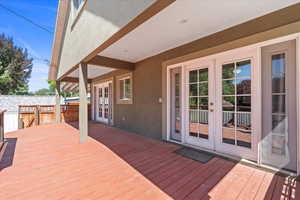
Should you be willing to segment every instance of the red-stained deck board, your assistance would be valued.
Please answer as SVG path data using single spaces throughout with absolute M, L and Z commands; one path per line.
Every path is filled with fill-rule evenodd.
M 214 165 L 205 169 L 201 170 L 201 172 L 196 174 L 193 178 L 192 178 L 184 185 L 175 192 L 173 193 L 172 197 L 174 197 L 176 199 L 183 199 L 188 195 L 191 193 L 193 193 L 197 187 L 210 178 L 215 173 L 217 173 L 220 168 L 222 168 L 225 162 L 224 160 L 218 160 Z
M 204 164 L 173 153 L 179 146 L 151 139 L 122 130 L 95 123 L 89 123 L 89 138 L 87 142 L 80 144 L 76 124 L 70 125 L 66 124 L 48 125 L 26 129 L 6 134 L 8 144 L 3 157 L 0 162 L 0 199 L 84 199 L 152 199 L 223 199 L 300 199 L 300 183 L 289 177 L 280 177 L 273 174 L 216 157 Z
M 192 192 L 184 199 L 191 200 L 196 199 L 200 199 L 207 198 L 207 195 L 210 190 L 216 185 L 217 185 L 220 180 L 231 170 L 234 165 L 232 162 L 225 162 L 221 169 L 221 170 L 215 173 L 202 183 Z

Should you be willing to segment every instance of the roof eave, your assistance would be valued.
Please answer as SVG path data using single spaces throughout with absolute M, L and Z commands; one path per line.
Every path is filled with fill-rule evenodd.
M 67 13 L 69 6 L 69 1 L 67 0 L 59 0 L 58 10 L 57 14 L 55 30 L 53 43 L 52 48 L 52 54 L 51 61 L 49 69 L 48 78 L 50 80 L 56 80 L 57 78 L 58 67 L 59 63 L 62 44 L 63 40 L 63 36 L 65 31 L 66 25 Z

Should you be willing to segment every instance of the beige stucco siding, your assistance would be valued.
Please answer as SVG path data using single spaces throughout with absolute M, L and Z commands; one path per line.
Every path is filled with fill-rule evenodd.
M 73 16 L 71 6 L 70 6 L 66 27 L 63 44 L 62 43 L 61 57 L 59 65 L 58 76 L 59 77 L 76 65 L 94 50 L 132 20 L 135 17 L 152 4 L 156 0 L 100 0 L 86 0 L 86 3 L 77 18 Z

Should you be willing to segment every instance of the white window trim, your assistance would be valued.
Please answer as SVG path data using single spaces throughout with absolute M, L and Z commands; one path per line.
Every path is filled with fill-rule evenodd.
M 117 82 L 117 104 L 133 104 L 133 78 L 132 73 L 128 73 L 126 74 L 125 74 L 117 76 L 116 80 Z M 120 82 L 125 80 L 128 79 L 130 80 L 130 92 L 131 90 L 130 98 L 122 98 L 121 95 L 120 86 Z M 123 88 L 123 94 L 125 94 L 125 85 Z
M 130 80 L 130 86 L 131 84 L 131 78 L 132 77 L 129 76 L 119 79 L 119 83 L 120 81 L 124 81 L 123 92 L 123 96 L 122 98 L 120 95 L 120 100 L 124 100 L 127 101 L 131 99 L 132 98 L 132 95 L 131 93 L 130 96 L 131 98 L 129 98 L 123 97 L 125 96 L 127 95 L 125 95 L 126 91 L 125 84 L 125 80 L 128 80 L 126 79 Z

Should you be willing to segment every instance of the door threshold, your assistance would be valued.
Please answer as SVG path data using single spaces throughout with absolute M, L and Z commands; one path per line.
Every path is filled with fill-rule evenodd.
M 242 158 L 237 157 L 232 155 L 219 152 L 209 149 L 185 143 L 180 142 L 173 140 L 169 139 L 168 142 L 178 144 L 176 145 L 184 146 L 200 150 L 208 152 L 213 154 L 223 159 L 238 163 L 255 168 L 265 171 L 282 176 L 288 176 L 297 177 L 297 174 L 293 172 L 286 170 L 282 169 L 278 169 L 267 165 L 260 164 L 260 165 L 255 161 L 250 160 Z

